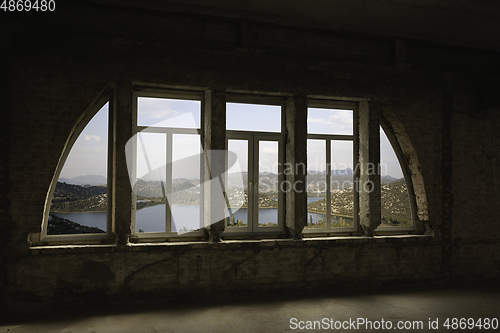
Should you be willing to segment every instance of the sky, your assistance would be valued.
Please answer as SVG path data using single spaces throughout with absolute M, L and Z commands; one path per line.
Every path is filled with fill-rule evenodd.
M 350 110 L 344 110 L 317 108 L 308 108 L 308 133 L 313 134 L 328 134 L 349 135 L 353 135 L 353 112 Z M 381 163 L 381 175 L 386 176 L 388 175 L 395 178 L 401 178 L 403 175 L 399 162 L 389 141 L 384 131 L 380 127 Z M 343 170 L 347 168 L 354 169 L 353 160 L 353 145 L 352 141 L 331 140 L 331 166 L 332 170 Z M 326 144 L 324 140 L 308 140 L 308 170 L 322 171 L 326 170 Z
M 72 148 L 59 177 L 70 178 L 86 175 L 97 175 L 106 176 L 107 160 L 108 103 L 97 113 L 84 129 Z M 169 99 L 139 97 L 138 102 L 138 126 L 199 128 L 201 121 L 201 102 Z M 281 106 L 229 103 L 226 107 L 226 126 L 228 130 L 239 130 L 273 132 L 281 132 Z M 199 134 L 176 134 L 173 138 L 173 178 L 199 179 L 200 170 L 199 153 L 202 152 Z M 317 108 L 308 108 L 308 133 L 352 135 L 353 112 L 349 110 L 340 110 Z M 166 135 L 159 133 L 140 133 L 137 147 L 137 177 L 145 176 L 149 171 L 165 165 L 166 157 Z M 333 140 L 331 144 L 332 169 L 337 170 L 348 168 L 354 169 L 352 141 Z M 382 176 L 388 175 L 400 179 L 403 175 L 398 160 L 383 130 L 381 128 L 381 152 Z M 278 172 L 278 145 L 276 141 L 262 139 L 259 143 L 259 172 Z M 325 140 L 308 140 L 308 170 L 326 170 Z M 229 140 L 229 150 L 237 154 L 241 171 L 248 171 L 248 140 Z M 143 150 L 141 140 L 144 144 L 145 150 Z
M 106 103 L 97 113 L 86 126 L 73 146 L 60 173 L 60 178 L 73 178 L 78 176 L 91 175 L 98 175 L 106 177 L 107 167 L 108 129 L 108 103 Z

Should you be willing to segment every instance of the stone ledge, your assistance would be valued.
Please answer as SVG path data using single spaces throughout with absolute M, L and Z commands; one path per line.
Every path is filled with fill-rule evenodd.
M 129 252 L 143 252 L 167 250 L 180 251 L 212 249 L 210 250 L 226 250 L 259 248 L 264 249 L 291 247 L 342 246 L 373 244 L 381 244 L 386 243 L 393 244 L 398 243 L 402 244 L 417 243 L 434 239 L 432 235 L 393 235 L 389 236 L 359 237 L 361 236 L 340 237 L 317 237 L 305 238 L 301 240 L 285 239 L 240 240 L 227 240 L 219 243 L 201 242 L 166 242 L 144 243 L 129 243 L 125 246 L 119 247 L 115 245 L 70 245 L 36 246 L 30 248 L 31 255 L 71 254 L 92 253 Z

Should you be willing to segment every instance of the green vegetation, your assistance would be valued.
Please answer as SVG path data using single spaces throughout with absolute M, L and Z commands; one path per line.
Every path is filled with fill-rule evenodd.
M 403 178 L 381 186 L 381 200 L 382 226 L 407 226 L 411 225 L 411 211 L 408 196 L 407 187 L 404 178 Z M 331 212 L 333 220 L 338 219 L 338 222 L 332 223 L 332 227 L 339 227 L 352 225 L 353 217 L 353 189 L 349 188 L 344 190 L 332 191 L 331 198 Z M 326 198 L 308 204 L 308 213 L 326 214 Z M 310 218 L 307 228 L 324 228 L 325 224 L 323 220 L 318 221 L 313 224 Z
M 107 190 L 106 186 L 89 186 L 75 185 L 58 182 L 52 199 L 51 208 L 51 212 L 56 213 L 95 212 L 106 212 L 107 208 Z M 146 182 L 141 180 L 137 182 L 137 210 L 165 203 L 160 181 Z M 197 181 L 190 182 L 183 179 L 177 179 L 174 181 L 171 198 L 172 204 L 181 205 L 200 205 L 199 189 L 196 185 Z
M 227 218 L 226 219 L 226 225 L 229 227 L 246 227 L 247 225 L 245 221 L 241 219 L 235 220 L 234 215 L 235 214 L 231 214 L 231 216 Z
M 404 178 L 401 178 L 391 183 L 382 185 L 381 194 L 381 199 L 382 205 L 381 209 L 382 217 L 382 225 L 387 226 L 410 226 L 412 222 L 411 217 L 411 212 L 406 182 Z
M 54 198 L 52 202 L 51 208 L 51 212 L 69 213 L 72 212 L 105 212 L 107 205 L 107 194 L 101 194 L 89 198 L 81 197 L 59 198 Z
M 138 210 L 145 208 L 163 204 L 167 201 L 163 198 L 149 197 L 139 197 L 138 195 L 137 199 L 136 208 Z
M 332 215 L 333 221 L 332 219 L 331 227 L 334 228 L 352 227 L 353 225 L 353 218 L 352 216 L 348 217 L 345 217 Z M 310 216 L 310 220 L 306 228 L 326 228 L 326 218 L 315 222 L 312 220 L 312 216 Z
M 105 212 L 107 208 L 107 186 L 88 186 L 74 185 L 58 182 L 54 194 L 51 207 L 51 212 L 69 213 L 74 212 Z M 381 193 L 382 205 L 382 226 L 400 226 L 411 225 L 411 213 L 405 179 L 404 178 L 382 185 Z M 353 187 L 342 189 L 332 189 L 331 200 L 332 227 L 342 227 L 352 225 L 353 221 Z M 177 179 L 172 182 L 172 193 L 170 197 L 171 204 L 182 205 L 200 205 L 200 189 L 198 180 Z M 166 203 L 160 181 L 145 181 L 139 180 L 136 185 L 137 197 L 137 210 Z M 259 191 L 258 204 L 259 209 L 278 208 L 278 193 L 271 191 Z M 248 208 L 248 196 L 247 189 L 232 187 L 227 190 L 231 202 L 239 202 L 242 208 Z M 308 204 L 308 213 L 326 214 L 326 199 L 324 198 L 315 202 Z M 309 220 L 307 228 L 324 228 L 327 223 L 323 220 L 315 221 Z M 315 188 L 307 196 L 325 196 L 324 192 L 319 192 L 320 188 Z M 269 182 L 269 189 L 274 181 L 270 177 L 260 177 Z M 234 221 L 231 226 L 243 226 L 243 221 Z M 345 176 L 335 176 L 340 178 Z M 309 174 L 308 178 L 312 178 Z
M 276 227 L 278 224 L 274 222 L 260 223 L 260 222 L 258 223 L 259 227 Z
M 278 208 L 278 193 L 276 192 L 259 192 L 258 203 L 258 204 L 259 209 L 276 208 L 274 209 Z M 247 190 L 244 190 L 244 193 L 240 195 L 243 202 L 240 208 L 248 208 L 248 195 Z M 231 194 L 232 191 L 227 191 Z M 244 199 L 243 197 L 244 194 Z
M 78 234 L 101 233 L 106 232 L 96 227 L 92 227 L 84 226 L 74 222 L 67 219 L 61 218 L 53 214 L 49 214 L 49 218 L 48 225 L 47 234 L 51 235 L 72 234 Z
M 52 199 L 51 212 L 69 213 L 70 212 L 105 212 L 107 205 L 107 190 L 106 186 L 87 186 L 75 185 L 58 182 Z

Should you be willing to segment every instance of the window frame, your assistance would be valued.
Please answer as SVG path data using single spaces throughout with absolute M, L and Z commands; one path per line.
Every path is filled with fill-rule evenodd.
M 358 159 L 359 153 L 358 120 L 358 103 L 354 102 L 329 100 L 314 99 L 310 98 L 307 105 L 307 117 L 309 113 L 309 108 L 318 108 L 328 110 L 352 110 L 353 114 L 353 135 L 335 134 L 325 134 L 307 133 L 306 140 L 325 140 L 325 148 L 326 154 L 325 156 L 327 168 L 326 179 L 326 194 L 327 210 L 326 214 L 327 223 L 327 227 L 323 229 L 315 228 L 307 228 L 307 214 L 305 217 L 306 221 L 306 225 L 303 230 L 304 236 L 327 236 L 332 234 L 337 235 L 341 234 L 356 235 L 359 233 L 359 189 L 354 185 L 359 183 L 359 174 Z M 331 141 L 353 141 L 353 162 L 354 166 L 353 171 L 353 227 L 331 228 Z
M 276 227 L 259 227 L 258 214 L 259 178 L 259 143 L 262 141 L 278 141 L 278 184 L 282 184 L 284 180 L 285 146 L 286 121 L 285 117 L 286 111 L 286 99 L 279 96 L 269 96 L 227 93 L 226 103 L 250 104 L 259 105 L 279 106 L 281 114 L 280 132 L 249 131 L 243 130 L 230 130 L 226 128 L 226 151 L 228 147 L 229 140 L 244 140 L 248 142 L 248 155 L 247 159 L 248 163 L 248 202 L 247 209 L 249 213 L 247 216 L 247 225 L 246 230 L 241 230 L 244 228 L 228 228 L 227 224 L 222 235 L 223 239 L 239 238 L 243 237 L 250 238 L 266 236 L 281 236 L 284 234 L 285 216 L 285 192 L 278 188 L 278 222 Z
M 117 149 L 115 141 L 116 134 L 122 121 L 115 110 L 113 85 L 109 85 L 92 103 L 73 128 L 60 157 L 47 194 L 44 208 L 41 233 L 30 235 L 30 243 L 41 245 L 76 244 L 109 244 L 114 242 L 115 217 L 114 212 L 113 174 L 116 168 L 115 154 Z M 52 197 L 60 174 L 73 146 L 87 125 L 106 103 L 108 103 L 107 197 L 106 232 L 93 234 L 47 235 L 48 219 Z M 201 147 L 204 150 L 204 132 L 205 96 L 207 88 L 163 88 L 134 85 L 131 92 L 132 122 L 132 137 L 138 133 L 164 133 L 171 136 L 175 134 L 199 134 Z M 228 146 L 228 140 L 245 140 L 248 144 L 248 173 L 251 168 L 253 177 L 252 192 L 252 208 L 252 221 L 248 215 L 248 230 L 230 230 L 227 226 L 221 236 L 225 239 L 251 239 L 285 236 L 286 192 L 278 188 L 278 227 L 258 227 L 258 190 L 259 168 L 258 160 L 259 152 L 259 141 L 278 141 L 278 184 L 282 184 L 285 179 L 284 168 L 286 161 L 286 108 L 288 95 L 263 95 L 226 91 L 226 103 L 239 103 L 263 105 L 275 105 L 281 107 L 281 132 L 270 132 L 235 130 L 225 130 L 226 150 Z M 359 190 L 354 184 L 359 182 L 360 177 L 359 162 L 359 101 L 328 99 L 320 96 L 308 97 L 307 108 L 341 109 L 353 111 L 353 135 L 307 133 L 306 139 L 325 140 L 327 166 L 327 201 L 331 202 L 331 141 L 352 141 L 354 170 L 353 179 L 354 200 L 353 205 L 353 228 L 331 228 L 331 205 L 327 211 L 327 223 L 330 227 L 323 230 L 303 228 L 302 233 L 303 237 L 348 235 L 361 236 L 359 216 Z M 138 126 L 138 97 L 164 98 L 182 100 L 194 100 L 200 102 L 200 128 L 192 129 L 174 127 L 166 128 L 150 126 Z M 171 221 L 168 205 L 166 203 L 166 232 L 152 232 L 140 233 L 136 232 L 136 211 L 137 198 L 135 193 L 131 191 L 133 207 L 130 208 L 130 242 L 199 241 L 207 240 L 204 228 L 204 190 L 205 162 L 202 158 L 200 162 L 200 229 L 183 235 L 170 231 Z M 408 161 L 397 141 L 389 122 L 381 114 L 380 125 L 388 138 L 401 166 L 407 186 L 412 220 L 412 226 L 398 227 L 377 226 L 375 235 L 400 234 L 413 233 L 417 231 L 416 198 L 413 188 Z M 132 153 L 136 154 L 137 142 Z
M 200 146 L 203 151 L 204 133 L 204 124 L 205 92 L 200 90 L 190 90 L 150 88 L 146 87 L 135 87 L 133 92 L 132 111 L 132 139 L 139 133 L 160 133 L 166 135 L 166 155 L 167 161 L 171 159 L 173 148 L 173 141 L 172 139 L 175 134 L 196 134 L 200 136 Z M 160 127 L 138 125 L 138 99 L 142 97 L 147 98 L 160 98 L 200 102 L 200 128 Z M 172 216 L 168 202 L 165 205 L 165 232 L 146 232 L 142 233 L 136 232 L 137 194 L 132 190 L 131 224 L 130 241 L 135 242 L 177 240 L 181 241 L 200 240 L 204 239 L 204 176 L 205 162 L 202 158 L 200 161 L 200 229 L 181 235 L 176 232 L 171 232 L 172 220 Z M 167 172 L 165 184 L 166 186 L 165 191 L 170 192 L 172 181 L 172 171 L 167 162 Z M 137 153 L 137 140 L 132 140 L 132 153 L 135 157 Z M 131 177 L 135 180 L 137 164 L 133 163 Z
M 113 160 L 114 148 L 113 144 L 114 128 L 114 111 L 113 94 L 110 89 L 106 89 L 96 100 L 94 100 L 82 117 L 78 120 L 66 142 L 60 157 L 47 194 L 44 207 L 43 217 L 41 231 L 37 236 L 32 239 L 32 243 L 48 243 L 52 245 L 63 244 L 98 244 L 111 242 L 113 233 L 112 208 L 113 202 L 112 197 L 113 179 L 109 176 L 113 174 Z M 52 235 L 47 234 L 48 228 L 48 221 L 51 207 L 51 203 L 60 174 L 71 151 L 74 145 L 92 118 L 108 103 L 108 118 L 107 141 L 108 148 L 107 155 L 107 194 L 106 229 L 105 233 L 74 234 Z
M 409 169 L 406 156 L 403 153 L 388 121 L 384 119 L 381 114 L 380 121 L 380 126 L 388 139 L 401 167 L 403 173 L 403 177 L 407 186 L 408 198 L 410 207 L 412 226 L 385 226 L 379 225 L 375 230 L 375 234 L 404 233 L 415 232 L 417 228 L 416 223 L 417 222 L 416 213 L 417 209 L 416 204 L 416 197 L 413 189 L 413 185 L 411 179 L 411 173 Z M 379 141 L 379 148 L 380 146 L 380 139 Z

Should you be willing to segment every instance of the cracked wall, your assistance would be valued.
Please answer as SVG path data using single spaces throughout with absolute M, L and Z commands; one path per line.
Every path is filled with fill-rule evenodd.
M 0 165 L 1 196 L 0 225 L 2 231 L 0 277 L 0 305 L 11 312 L 40 310 L 48 304 L 61 307 L 71 304 L 102 304 L 115 301 L 139 302 L 256 295 L 272 292 L 293 292 L 416 283 L 441 283 L 463 279 L 474 280 L 499 277 L 500 249 L 500 231 L 494 203 L 500 201 L 498 163 L 498 101 L 492 93 L 485 96 L 482 91 L 498 92 L 498 53 L 431 44 L 412 40 L 406 41 L 406 61 L 411 67 L 398 69 L 392 58 L 393 41 L 390 37 L 361 35 L 250 22 L 243 49 L 239 31 L 241 24 L 236 18 L 142 11 L 84 3 L 62 5 L 49 21 L 41 16 L 31 19 L 12 17 L 1 23 L 10 36 L 2 54 L 5 65 L 0 95 L 4 108 L 1 141 L 3 158 Z M 382 115 L 391 123 L 404 153 L 408 155 L 419 205 L 418 218 L 427 222 L 433 236 L 423 238 L 312 240 L 255 241 L 250 243 L 188 244 L 114 248 L 110 247 L 81 247 L 30 249 L 27 240 L 28 234 L 40 231 L 46 194 L 65 143 L 76 121 L 109 82 L 121 82 L 125 86 L 135 83 L 165 86 L 202 87 L 209 89 L 370 99 L 378 103 Z

